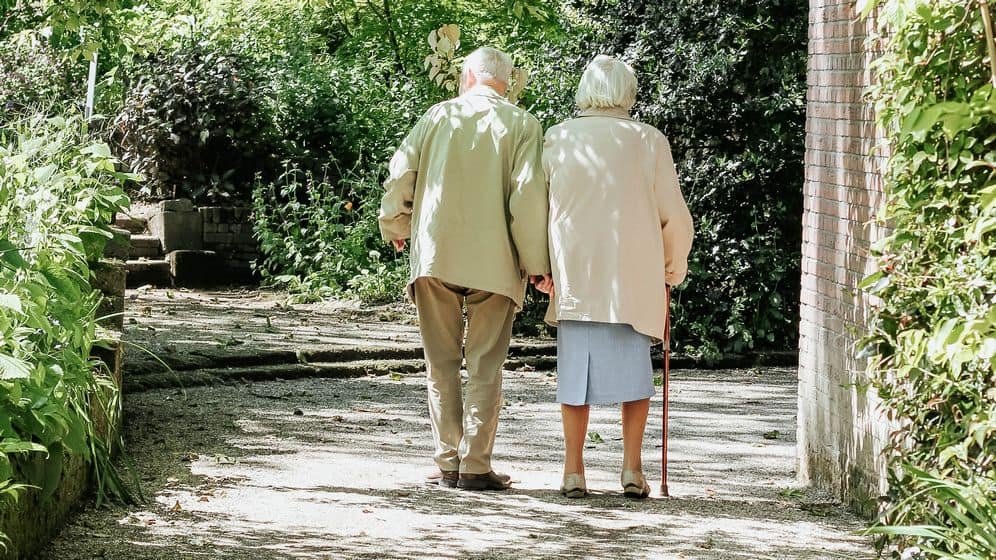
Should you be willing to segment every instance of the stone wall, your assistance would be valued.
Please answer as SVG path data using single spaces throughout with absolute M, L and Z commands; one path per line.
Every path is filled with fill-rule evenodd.
M 874 510 L 876 498 L 884 492 L 884 464 L 880 455 L 887 435 L 886 423 L 877 410 L 876 397 L 864 382 L 865 362 L 856 357 L 855 342 L 868 315 L 870 299 L 856 288 L 861 279 L 875 268 L 868 256 L 870 244 L 884 233 L 870 221 L 882 201 L 880 171 L 882 161 L 873 111 L 863 96 L 873 77 L 868 65 L 876 56 L 866 45 L 866 38 L 874 29 L 872 21 L 860 21 L 854 11 L 854 0 L 811 0 L 810 16 L 804 224 L 802 264 L 798 430 L 798 469 L 800 481 L 827 489 L 854 508 L 867 514 Z
M 256 281 L 250 265 L 258 256 L 258 243 L 253 239 L 251 209 L 243 207 L 196 207 L 187 199 L 161 201 L 156 212 L 147 220 L 150 235 L 133 236 L 131 260 L 129 264 L 130 285 L 150 284 L 186 287 L 207 287 Z
M 233 274 L 240 278 L 250 278 L 251 264 L 258 256 L 258 244 L 253 237 L 251 217 L 251 209 L 244 207 L 200 207 L 199 211 L 202 217 L 203 231 L 203 248 L 223 256 L 224 266 Z

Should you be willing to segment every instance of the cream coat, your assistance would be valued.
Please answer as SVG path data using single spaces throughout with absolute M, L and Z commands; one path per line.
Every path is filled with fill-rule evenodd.
M 546 320 L 555 325 L 558 320 L 590 321 L 631 324 L 636 331 L 658 339 L 662 338 L 665 326 L 666 284 L 681 284 L 687 273 L 687 260 L 693 237 L 692 218 L 681 193 L 667 137 L 653 127 L 633 120 L 622 110 L 595 110 L 551 128 L 546 135 L 543 160 L 550 191 L 550 247 L 555 289 Z
M 490 87 L 478 85 L 457 98 L 432 106 L 407 136 L 391 160 L 379 219 L 382 236 L 387 241 L 411 239 L 411 282 L 420 277 L 432 277 L 458 286 L 504 295 L 522 307 L 527 276 L 545 274 L 550 271 L 547 234 L 548 196 L 542 166 L 542 126 L 528 112 L 510 103 Z

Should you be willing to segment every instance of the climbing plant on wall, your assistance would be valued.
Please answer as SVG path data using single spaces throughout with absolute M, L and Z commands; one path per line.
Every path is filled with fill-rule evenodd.
M 996 558 L 996 283 L 996 51 L 990 14 L 992 3 L 976 0 L 894 0 L 857 3 L 865 15 L 878 8 L 882 55 L 875 63 L 878 84 L 872 92 L 879 124 L 884 128 L 890 149 L 884 185 L 887 202 L 880 219 L 892 232 L 874 247 L 880 270 L 865 279 L 863 287 L 879 298 L 865 343 L 871 378 L 895 427 L 887 453 L 890 507 L 876 531 L 894 537 L 901 548 L 932 558 Z

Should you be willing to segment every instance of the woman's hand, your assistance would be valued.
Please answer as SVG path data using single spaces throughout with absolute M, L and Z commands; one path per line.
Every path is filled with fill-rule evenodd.
M 554 286 L 551 273 L 543 275 L 530 277 L 530 283 L 534 285 L 536 289 L 545 294 L 550 294 L 554 291 Z

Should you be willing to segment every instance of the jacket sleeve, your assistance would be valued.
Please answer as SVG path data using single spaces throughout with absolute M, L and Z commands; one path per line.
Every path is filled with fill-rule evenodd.
M 389 165 L 389 175 L 384 184 L 385 191 L 380 209 L 378 220 L 382 238 L 388 242 L 411 238 L 411 221 L 417 173 L 425 131 L 426 117 L 423 117 L 405 138 L 391 159 Z
M 677 285 L 684 281 L 688 271 L 687 259 L 690 252 L 694 235 L 694 229 L 691 215 L 681 192 L 679 182 L 669 144 L 666 138 L 662 137 L 658 148 L 655 183 L 654 187 L 664 242 L 665 260 L 665 280 L 668 285 Z
M 524 135 L 516 149 L 513 162 L 511 180 L 511 190 L 508 203 L 511 236 L 518 254 L 520 267 L 528 275 L 542 275 L 550 272 L 548 237 L 548 224 L 549 204 L 546 177 L 542 165 L 542 128 L 538 121 L 530 117 L 527 121 Z

